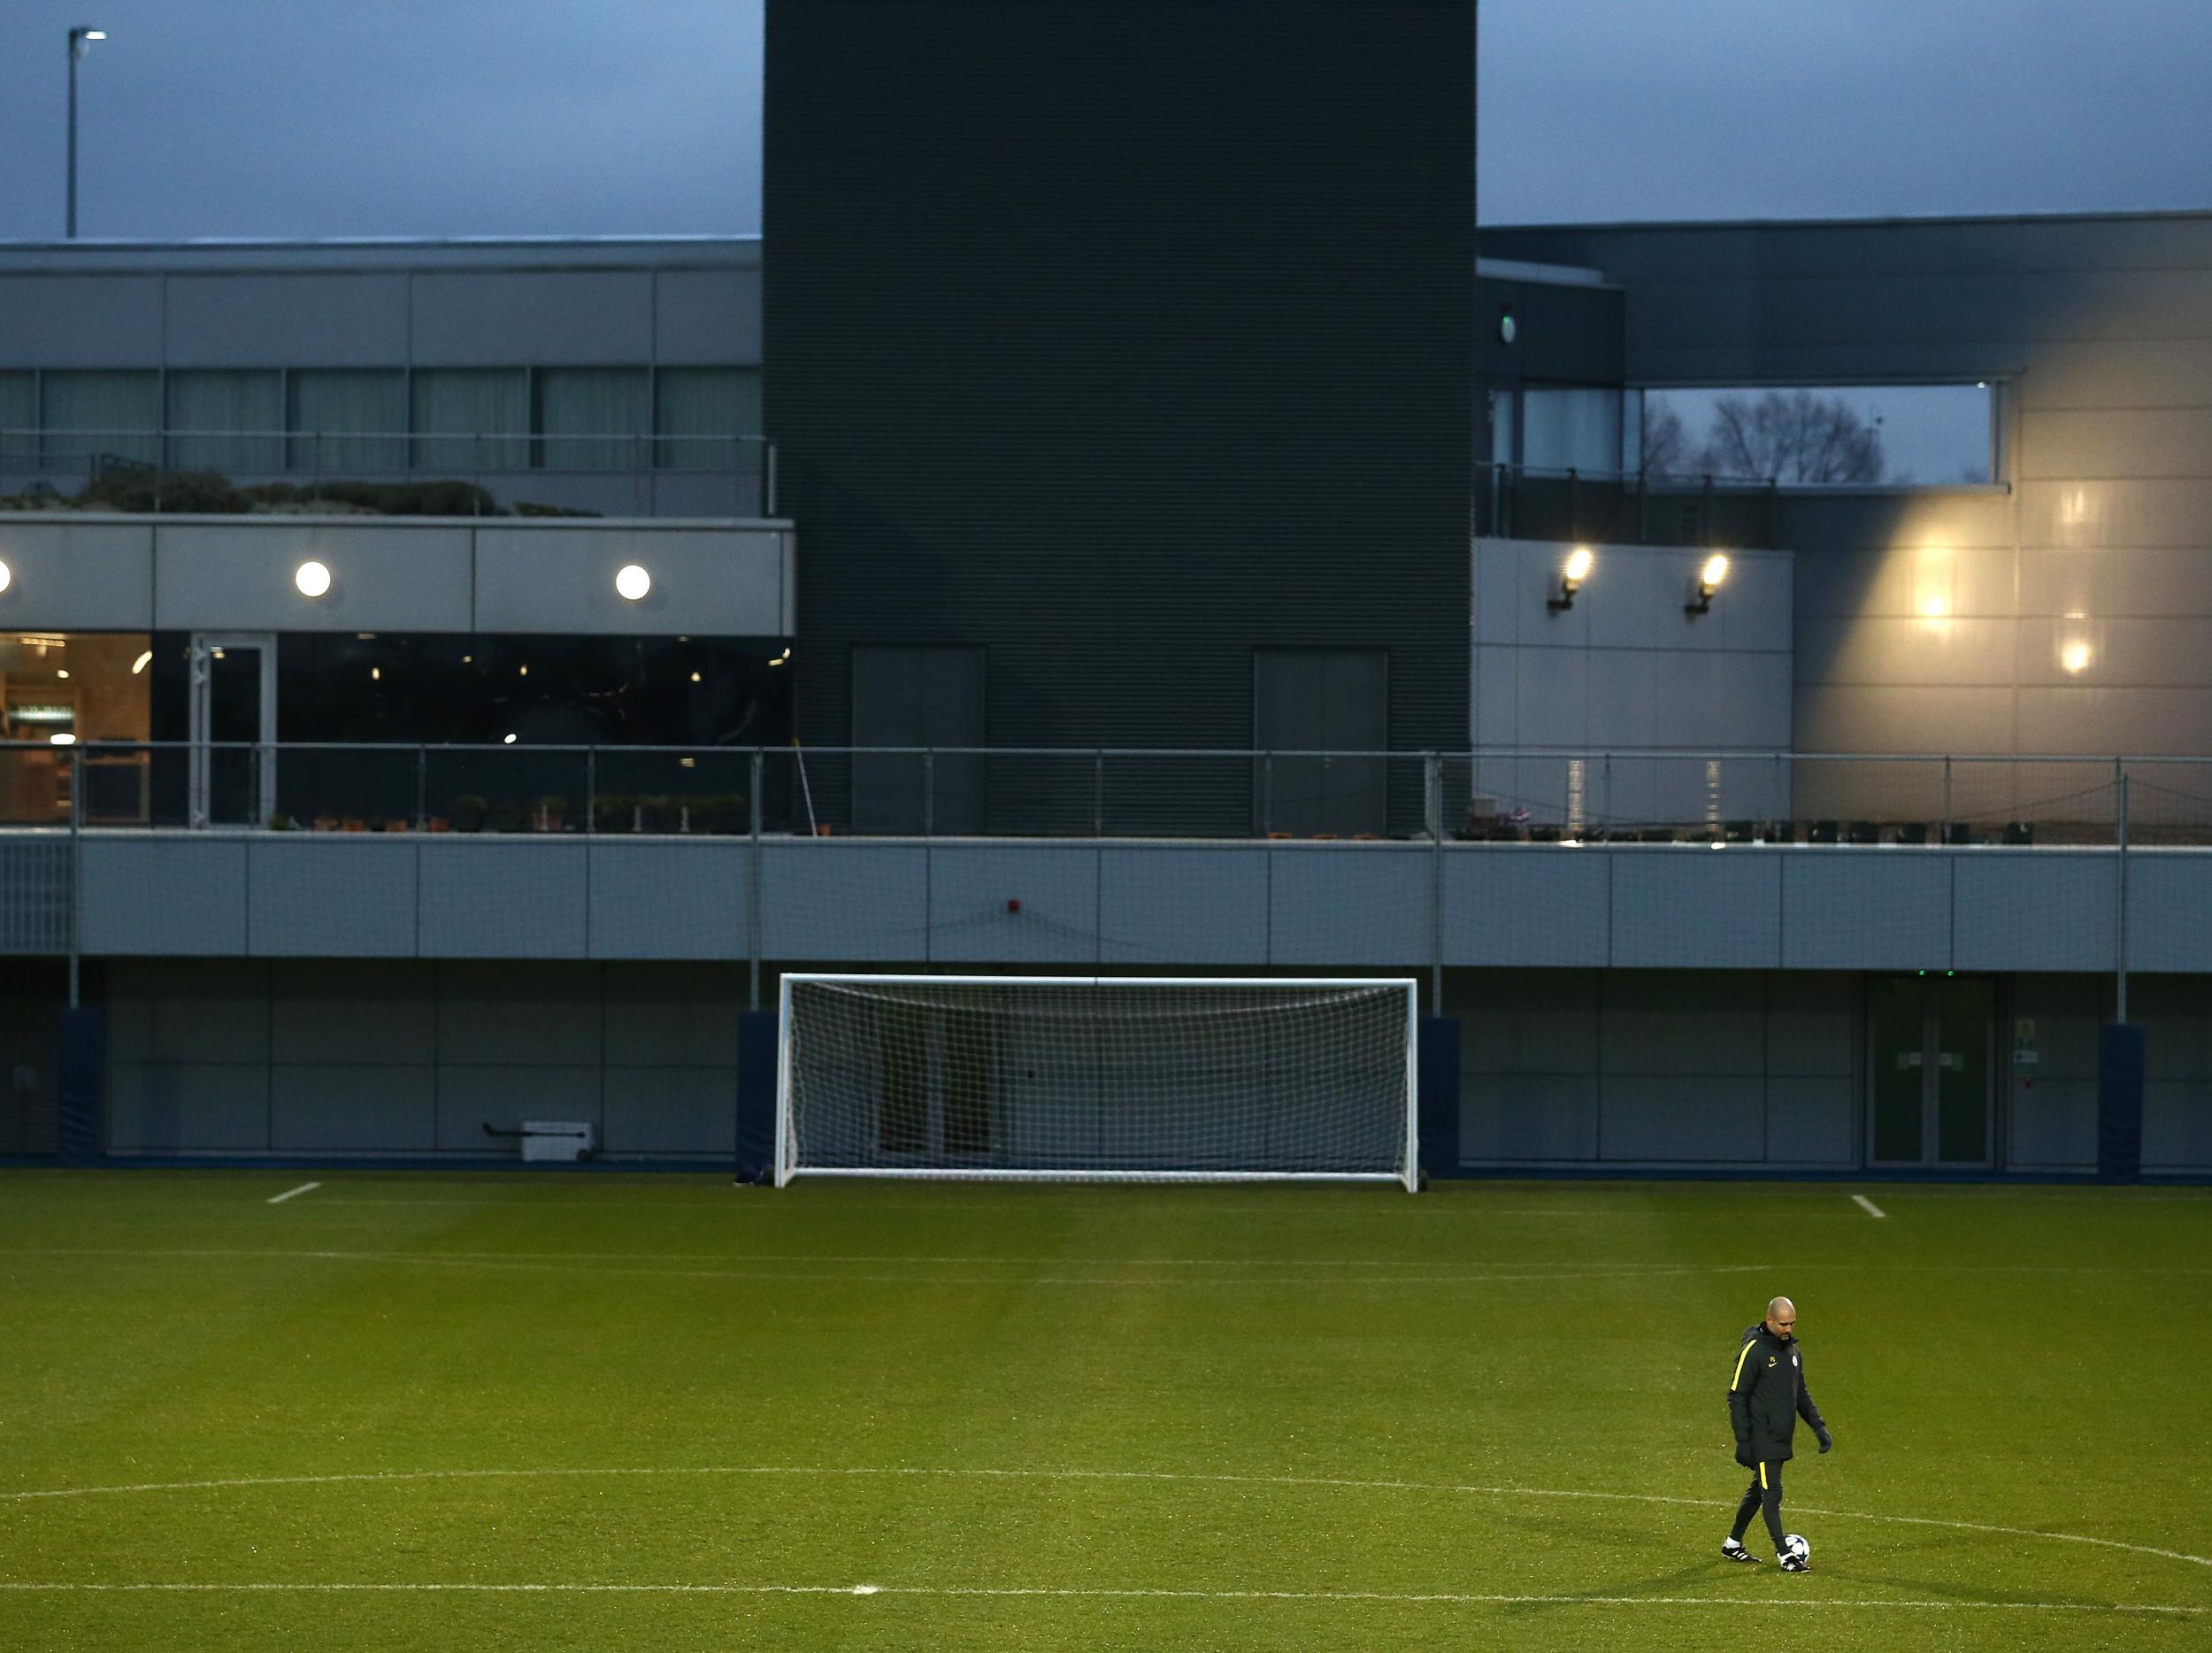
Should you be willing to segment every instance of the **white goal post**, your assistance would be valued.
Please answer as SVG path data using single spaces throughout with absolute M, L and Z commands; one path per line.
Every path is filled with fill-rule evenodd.
M 1362 1180 L 1417 1186 L 1417 984 L 1411 980 L 787 973 L 780 982 L 774 1176 L 780 1188 L 799 1175 L 1025 1180 L 1164 1181 Z

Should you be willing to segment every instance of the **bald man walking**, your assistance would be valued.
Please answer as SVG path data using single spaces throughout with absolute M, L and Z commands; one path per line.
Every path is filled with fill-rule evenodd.
M 1745 1330 L 1727 1395 L 1738 1464 L 1755 1472 L 1721 1552 L 1730 1560 L 1749 1564 L 1758 1559 L 1742 1545 L 1741 1539 L 1754 1516 L 1761 1512 L 1784 1571 L 1808 1572 L 1809 1562 L 1788 1549 L 1781 1518 L 1783 1464 L 1792 1457 L 1795 1421 L 1801 1415 L 1815 1433 L 1822 1454 L 1831 1450 L 1834 1440 L 1804 1383 L 1801 1349 L 1795 1339 L 1796 1311 L 1790 1299 L 1778 1295 L 1768 1303 L 1763 1321 Z

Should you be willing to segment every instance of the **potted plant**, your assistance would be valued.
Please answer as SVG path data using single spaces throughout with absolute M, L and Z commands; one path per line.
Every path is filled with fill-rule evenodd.
M 539 799 L 536 806 L 534 826 L 538 832 L 560 832 L 565 830 L 565 820 L 569 801 L 565 797 L 557 795 L 545 795 Z
M 480 832 L 486 829 L 488 810 L 487 798 L 480 795 L 461 795 L 457 800 L 457 829 L 463 832 Z

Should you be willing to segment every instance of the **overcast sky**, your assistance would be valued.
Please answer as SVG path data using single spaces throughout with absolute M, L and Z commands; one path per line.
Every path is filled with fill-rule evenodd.
M 66 29 L 80 22 L 111 31 L 81 65 L 80 230 L 86 238 L 755 232 L 759 227 L 760 0 L 0 0 L 0 238 L 58 240 L 63 224 Z M 1482 0 L 1480 198 L 1486 222 L 2212 208 L 2212 0 Z

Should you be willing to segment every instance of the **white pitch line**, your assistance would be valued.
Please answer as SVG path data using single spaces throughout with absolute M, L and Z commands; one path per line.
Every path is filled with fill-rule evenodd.
M 697 1466 L 567 1467 L 374 1472 L 0 1491 L 0 1503 L 110 1495 L 280 1487 L 515 1479 L 657 1476 L 749 1476 L 810 1478 L 930 1478 L 1198 1484 L 1397 1492 L 1464 1496 L 1538 1497 L 1680 1506 L 1707 1510 L 1727 1507 L 1724 1499 L 1501 1485 L 1480 1485 L 1331 1477 L 1166 1471 L 910 1466 L 704 1465 Z M 1942 1518 L 1793 1506 L 1799 1514 L 1951 1529 L 2092 1545 L 2212 1568 L 2212 1557 L 2088 1535 Z
M 1888 1599 L 1807 1598 L 1792 1595 L 1701 1597 L 1468 1593 L 1117 1588 L 692 1583 L 458 1582 L 76 1582 L 0 1581 L 0 1590 L 32 1593 L 464 1593 L 472 1594 L 774 1595 L 871 1597 L 879 1595 L 972 1598 L 1144 1599 L 1242 1602 L 1359 1603 L 1388 1604 L 1720 1607 L 1795 1610 L 1810 1608 L 1955 1611 L 2005 1611 L 2193 1616 L 2212 1612 L 2203 1606 L 2132 1603 Z
M 1863 1195 L 1853 1195 L 1852 1199 L 1866 1211 L 1869 1215 L 1877 1219 L 1886 1218 L 1886 1212 Z
M 320 1181 L 310 1181 L 269 1199 L 265 1203 L 272 1204 L 283 1203 L 301 1195 L 323 1186 Z

